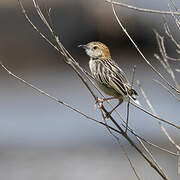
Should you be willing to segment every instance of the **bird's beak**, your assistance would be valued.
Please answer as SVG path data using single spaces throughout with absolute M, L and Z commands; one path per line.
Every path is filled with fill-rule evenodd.
M 85 49 L 86 49 L 90 48 L 86 45 L 79 45 L 78 47 Z

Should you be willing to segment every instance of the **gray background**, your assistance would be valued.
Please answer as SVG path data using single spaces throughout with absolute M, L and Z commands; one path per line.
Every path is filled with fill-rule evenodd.
M 0 69 L 0 81 L 1 85 L 0 98 L 0 178 L 4 180 L 38 179 L 99 179 L 136 179 L 121 149 L 105 128 L 84 118 L 31 89 L 9 76 L 4 70 Z M 132 71 L 133 65 L 137 65 L 136 79 L 140 80 L 146 92 L 159 115 L 172 122 L 179 123 L 178 114 L 179 108 L 178 103 L 164 90 L 159 87 L 152 79 L 157 77 L 143 61 L 116 22 L 109 5 L 103 1 L 40 1 L 43 7 L 52 7 L 52 15 L 56 32 L 62 42 L 82 66 L 88 70 L 88 57 L 77 46 L 97 39 L 107 44 L 110 48 L 112 57 L 127 74 L 129 78 Z M 40 88 L 96 118 L 101 119 L 100 113 L 94 107 L 94 102 L 84 86 L 68 66 L 63 63 L 63 58 L 38 35 L 27 22 L 22 14 L 17 2 L 12 0 L 4 1 L 0 0 L 0 59 L 11 71 Z M 117 7 L 117 11 L 119 16 L 130 34 L 153 65 L 157 68 L 166 76 L 165 72 L 154 58 L 153 53 L 158 51 L 153 28 L 164 34 L 162 26 L 163 22 L 162 16 L 141 13 Z M 169 143 L 161 131 L 156 120 L 136 109 L 131 106 L 130 124 L 141 136 L 163 147 L 174 150 L 173 146 Z M 121 139 L 126 148 L 142 179 L 161 179 L 125 141 Z M 163 153 L 156 149 L 150 148 L 159 162 L 171 179 L 178 179 L 177 170 L 177 158 L 173 156 Z M 141 7 L 167 10 L 167 2 L 138 0 L 134 2 L 127 1 L 131 4 Z M 43 32 L 48 33 L 34 11 L 30 0 L 24 1 L 24 3 L 30 16 Z M 165 125 L 171 136 L 178 142 L 180 135 L 178 130 Z M 125 102 L 118 110 L 125 116 L 127 111 Z M 177 30 L 172 18 L 166 18 L 171 22 L 171 26 L 176 34 Z M 176 57 L 173 53 L 173 45 L 168 41 L 169 53 Z M 171 63 L 173 69 L 178 68 L 179 63 Z M 148 109 L 141 95 L 140 102 Z M 139 93 L 138 87 L 135 87 Z

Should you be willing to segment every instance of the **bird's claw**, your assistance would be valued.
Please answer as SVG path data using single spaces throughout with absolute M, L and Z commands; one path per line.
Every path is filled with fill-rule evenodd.
M 98 104 L 98 108 L 101 109 L 104 101 L 103 99 L 97 98 L 96 101 L 95 105 L 94 105 L 96 109 L 96 104 Z
M 101 99 L 97 97 L 96 102 L 94 106 L 96 109 L 96 104 L 98 104 L 98 108 L 101 109 L 104 101 L 106 100 L 102 99 Z M 105 119 L 109 119 L 112 112 L 112 111 L 105 113 L 104 116 Z

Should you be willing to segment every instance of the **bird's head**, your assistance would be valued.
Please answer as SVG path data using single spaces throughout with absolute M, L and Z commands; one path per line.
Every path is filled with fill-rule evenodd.
M 79 47 L 83 47 L 81 48 L 85 49 L 86 52 L 89 57 L 90 55 L 90 58 L 101 59 L 109 59 L 111 58 L 109 49 L 108 48 L 106 45 L 100 42 L 91 42 L 85 45 L 79 45 Z

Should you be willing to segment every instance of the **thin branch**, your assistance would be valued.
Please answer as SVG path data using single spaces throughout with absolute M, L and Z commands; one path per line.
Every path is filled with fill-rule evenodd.
M 168 3 L 168 8 L 171 13 L 172 17 L 173 17 L 178 28 L 180 31 L 180 23 L 178 19 L 176 17 L 174 13 L 171 9 L 170 5 Z
M 179 83 L 177 81 L 173 71 L 168 61 L 168 57 L 165 46 L 164 41 L 164 37 L 160 36 L 158 32 L 154 31 L 156 36 L 156 39 L 158 44 L 159 50 L 163 59 L 163 67 L 165 68 L 174 82 L 176 86 L 177 89 L 180 89 Z M 162 64 L 162 61 L 160 61 L 161 62 Z
M 39 16 L 43 22 L 49 30 L 57 45 L 57 49 L 58 48 L 61 53 L 62 51 L 62 53 L 64 57 L 64 61 L 70 65 L 70 66 L 82 81 L 89 91 L 96 101 L 97 98 L 93 91 L 91 89 L 87 82 L 83 77 L 78 70 L 76 66 L 76 63 L 75 65 L 73 64 L 74 60 L 71 56 L 70 57 L 68 52 L 69 51 L 67 51 L 59 40 L 59 39 L 55 34 L 53 30 L 47 21 L 42 12 L 36 0 L 32 0 L 34 4 L 34 8 L 35 6 L 37 13 L 38 11 Z
M 140 82 L 138 80 L 137 83 L 145 100 L 151 110 L 153 114 L 157 116 L 157 114 L 155 110 L 150 102 L 150 101 L 144 91 L 142 87 L 141 86 Z M 180 146 L 175 143 L 175 142 L 171 137 L 165 128 L 159 120 L 158 122 L 162 131 L 171 143 L 175 146 L 178 151 L 180 151 Z
M 172 0 L 170 0 L 171 3 L 176 11 L 177 13 L 179 10 L 176 5 L 174 1 Z
M 0 65 L 8 74 L 24 84 L 36 91 L 46 96 L 52 100 L 58 103 L 63 105 L 68 108 L 78 113 L 88 119 L 98 123 L 104 126 L 106 126 L 110 129 L 120 134 L 121 134 L 121 132 L 114 128 L 102 122 L 97 120 L 82 112 L 76 108 L 62 101 L 46 92 L 37 87 L 21 78 L 13 73 L 5 67 L 2 63 L 1 61 L 0 64 Z
M 37 27 L 38 26 L 35 26 L 33 22 L 32 22 L 27 14 L 25 9 L 21 1 L 22 0 L 18 0 L 19 4 L 21 8 L 22 12 L 27 20 L 30 24 L 35 30 L 36 31 L 37 31 L 42 38 L 46 40 L 45 41 L 49 42 L 47 43 L 49 44 L 59 52 L 59 49 L 46 37 L 48 36 L 46 36 L 42 33 L 40 31 Z M 62 53 L 61 51 L 60 53 Z
M 164 26 L 165 33 L 167 34 L 167 35 L 176 46 L 179 50 L 180 48 L 180 44 L 178 43 L 177 42 L 174 38 L 169 27 L 168 23 L 165 21 Z M 177 59 L 177 60 L 174 58 L 176 61 L 180 61 L 180 59 Z
M 120 137 L 118 137 L 110 130 L 111 129 L 107 127 L 109 126 L 106 126 L 108 131 L 109 131 L 109 132 L 116 140 L 120 146 L 124 153 L 124 154 L 129 162 L 130 166 L 132 169 L 137 179 L 140 180 L 140 178 L 137 173 L 135 167 L 133 165 L 131 160 L 130 159 L 126 150 L 122 144 L 119 138 Z M 103 118 L 105 124 L 107 124 L 106 120 L 102 111 L 101 109 L 101 114 Z
M 152 142 L 149 141 L 145 139 L 138 135 L 137 134 L 134 130 L 129 127 L 128 126 L 128 131 L 130 131 L 135 137 L 139 137 L 138 138 L 151 146 L 156 148 L 162 151 L 170 154 L 176 156 L 178 156 L 178 154 L 168 150 L 157 145 L 152 143 Z M 124 125 L 123 125 L 124 127 L 126 126 Z
M 169 86 L 173 89 L 179 93 L 180 93 L 180 90 L 173 86 L 160 72 L 150 63 L 141 51 L 137 45 L 131 37 L 127 31 L 122 24 L 119 18 L 118 17 L 113 4 L 111 0 L 111 4 L 112 10 L 117 21 L 123 31 L 127 36 L 134 46 L 135 48 L 139 53 L 142 57 L 143 59 L 150 67 L 159 77 L 165 81 L 168 85 Z
M 45 24 L 52 34 L 54 33 L 53 30 L 44 16 L 44 15 L 41 10 L 40 8 L 37 0 L 32 0 L 37 13 L 38 13 L 39 16 L 44 24 Z
M 129 114 L 130 102 L 130 98 L 127 104 L 127 117 L 126 124 L 126 128 L 125 132 L 127 132 L 128 125 L 129 121 Z M 130 89 L 132 89 L 134 81 L 135 74 L 136 68 L 136 66 L 134 65 L 132 73 L 131 84 L 131 85 Z
M 154 144 L 151 142 L 147 140 L 146 140 L 140 136 L 128 125 L 128 129 L 127 130 L 133 134 L 137 139 L 138 141 L 142 140 L 143 141 L 151 146 L 152 146 L 160 150 L 170 154 L 173 155 L 177 156 L 177 153 L 175 153 L 166 149 L 163 148 L 159 146 Z M 121 121 L 122 120 L 124 124 L 121 125 L 126 128 L 126 122 L 121 116 Z M 118 115 L 122 116 L 120 114 Z M 118 111 L 117 113 L 119 113 Z M 115 132 L 117 132 L 116 130 Z M 141 141 L 140 143 L 142 143 Z
M 133 133 L 138 141 L 142 146 L 144 149 L 148 154 L 151 158 L 154 164 L 158 167 L 162 174 L 164 174 L 164 176 L 166 176 L 163 171 L 161 167 L 158 163 L 155 158 L 145 145 L 142 140 L 142 139 L 137 136 Z M 129 128 L 130 132 L 135 132 L 133 130 Z M 146 140 L 145 142 L 147 142 Z M 127 129 L 127 126 L 126 127 Z
M 130 102 L 131 104 L 139 109 L 144 112 L 148 114 L 156 119 L 161 121 L 174 127 L 178 129 L 180 129 L 180 126 L 176 125 L 176 124 L 166 120 L 162 118 L 155 115 L 141 107 L 136 104 L 137 103 Z
M 47 13 L 50 24 L 50 25 L 52 28 L 53 29 L 54 29 L 54 25 L 51 17 L 51 10 L 53 9 L 46 7 L 46 13 Z
M 123 3 L 118 2 L 114 1 L 112 1 L 113 4 L 116 5 L 130 9 L 135 10 L 140 12 L 153 13 L 163 15 L 161 14 L 167 15 L 171 15 L 171 12 L 167 11 L 163 11 L 150 9 L 141 8 L 134 6 Z M 180 15 L 180 12 L 172 12 L 176 15 Z M 111 1 L 112 0 L 105 0 L 106 2 L 111 3 Z
M 137 151 L 149 164 L 163 179 L 168 180 L 167 176 L 162 172 L 161 171 L 157 166 L 158 165 L 156 165 L 150 160 L 149 159 L 137 146 L 131 139 L 123 130 L 117 123 L 111 115 L 109 117 L 114 124 L 120 131 L 122 135 L 132 146 L 133 147 L 137 150 Z M 109 112 L 104 108 L 103 104 L 102 107 L 101 107 L 103 111 L 107 114 Z
M 51 95 L 37 87 L 26 81 L 18 76 L 14 74 L 3 65 L 1 61 L 0 64 L 0 66 L 11 76 L 23 83 L 29 87 L 30 87 L 35 90 L 41 94 L 42 94 L 55 101 L 58 103 L 59 103 L 65 106 L 78 113 L 89 119 L 90 119 L 96 122 L 100 122 L 97 120 L 96 120 L 93 118 L 83 113 L 79 110 L 66 103 L 65 103 L 62 101 Z
M 141 144 L 146 151 L 146 153 L 147 151 L 153 161 L 163 174 L 165 175 L 161 167 L 158 163 L 156 159 L 155 159 L 153 155 L 148 149 L 142 142 L 141 140 L 140 142 Z
M 156 79 L 153 79 L 154 81 L 160 85 L 165 89 L 169 92 L 168 93 L 172 95 L 176 100 L 180 101 L 180 98 L 178 97 L 173 93 L 162 83 Z

